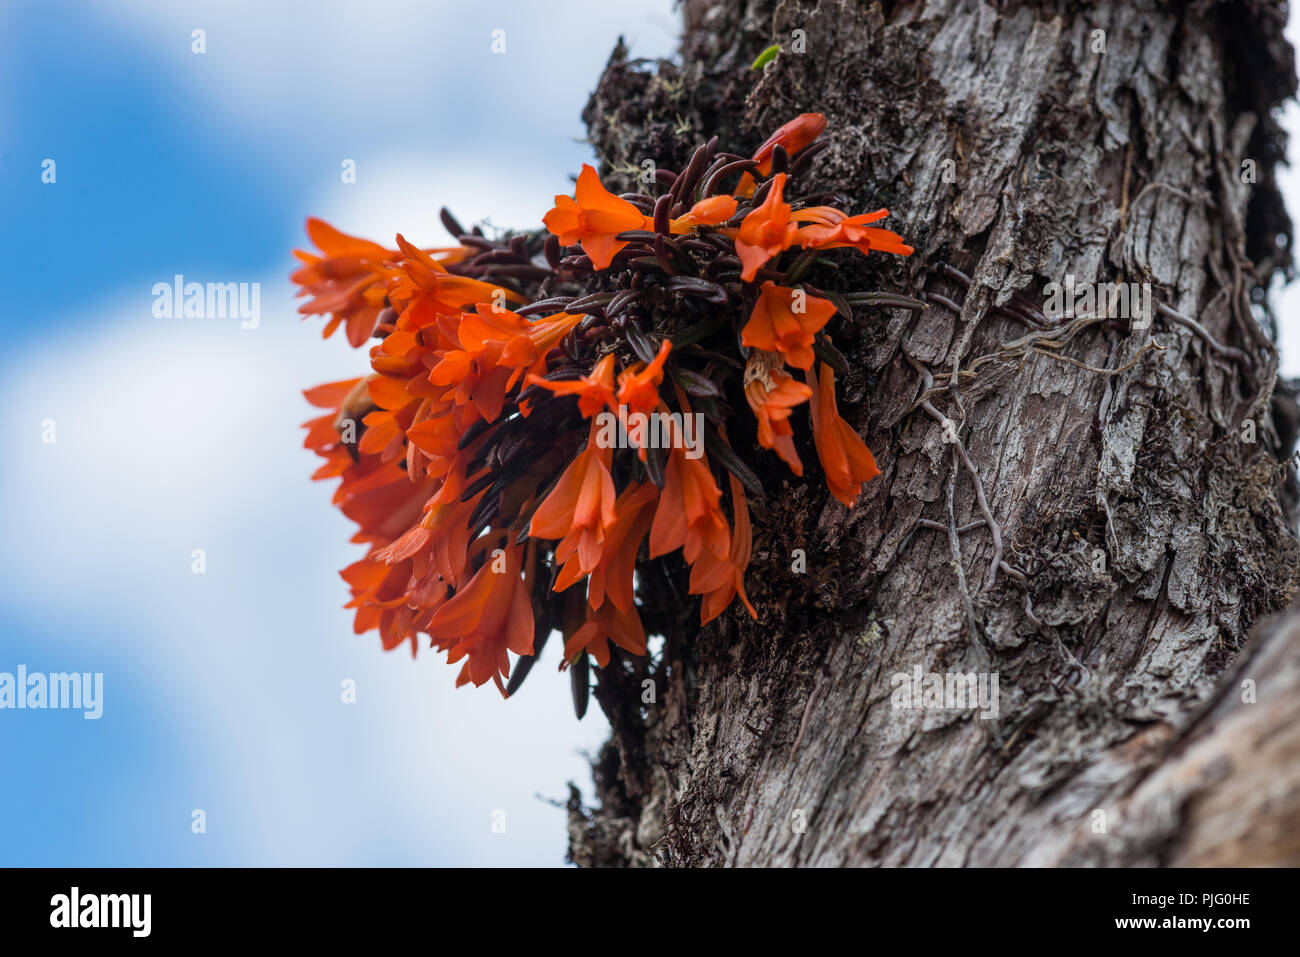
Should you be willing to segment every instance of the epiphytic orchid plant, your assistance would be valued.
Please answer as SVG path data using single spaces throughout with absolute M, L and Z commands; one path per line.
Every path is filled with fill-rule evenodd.
M 752 539 L 747 495 L 763 494 L 751 462 L 759 450 L 733 446 L 730 436 L 750 436 L 801 476 L 792 413 L 807 402 L 817 456 L 832 495 L 851 508 L 863 484 L 879 474 L 870 450 L 836 410 L 835 370 L 844 366 L 825 329 L 836 313 L 851 321 L 854 306 L 919 303 L 885 294 L 824 291 L 801 280 L 826 251 L 842 247 L 907 255 L 913 250 L 894 232 L 872 225 L 888 215 L 886 209 L 850 216 L 839 197 L 796 200 L 791 187 L 819 149 L 824 117 L 805 113 L 779 129 L 750 159 L 717 151 L 716 139 L 698 148 L 682 173 L 657 172 L 660 195 L 610 194 L 592 167 L 583 165 L 574 196 L 558 195 L 542 230 L 491 239 L 441 215 L 457 246 L 420 249 L 398 234 L 395 249 L 350 236 L 312 218 L 306 229 L 320 253 L 297 252 L 304 265 L 291 276 L 309 299 L 299 311 L 327 317 L 325 337 L 342 326 L 354 348 L 371 341 L 369 374 L 307 390 L 308 402 L 327 411 L 307 423 L 306 445 L 325 460 L 313 478 L 341 478 L 333 501 L 356 525 L 367 555 L 344 570 L 358 634 L 377 628 L 386 650 L 425 637 L 452 662 L 464 661 L 456 684 L 493 682 L 507 695 L 517 688 L 553 628 L 565 639 L 562 666 L 610 663 L 611 642 L 632 656 L 646 653 L 646 637 L 637 606 L 638 566 L 680 549 L 689 569 L 689 594 L 700 596 L 702 624 L 716 618 L 736 599 L 757 619 L 744 587 Z M 737 411 L 742 394 L 753 420 L 745 423 Z

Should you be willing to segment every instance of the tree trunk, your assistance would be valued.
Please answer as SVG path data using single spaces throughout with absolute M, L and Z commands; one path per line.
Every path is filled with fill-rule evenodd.
M 1290 223 L 1272 179 L 1285 142 L 1269 111 L 1296 90 L 1292 52 L 1282 37 L 1282 14 L 1273 3 L 859 2 L 847 0 L 687 0 L 681 64 L 632 65 L 616 50 L 584 115 L 608 176 L 639 169 L 645 158 L 674 169 L 710 134 L 739 152 L 800 111 L 826 113 L 830 147 L 814 161 L 811 189 L 849 193 L 854 213 L 888 205 L 891 226 L 918 249 L 911 258 L 865 257 L 852 286 L 927 296 L 927 311 L 875 310 L 830 327 L 852 370 L 841 378 L 842 412 L 864 437 L 883 469 L 850 512 L 828 496 L 810 452 L 805 480 L 793 480 L 771 454 L 750 449 L 771 494 L 755 508 L 755 557 L 746 577 L 759 621 L 730 612 L 701 631 L 667 584 L 646 587 L 666 622 L 663 654 L 647 663 L 621 659 L 601 674 L 597 694 L 614 730 L 595 767 L 599 807 L 570 803 L 571 858 L 581 865 L 947 865 L 1300 863 L 1300 619 L 1263 620 L 1289 606 L 1300 571 L 1290 456 L 1299 420 L 1292 387 L 1276 380 L 1273 320 L 1262 294 L 1275 272 L 1290 272 Z M 1150 282 L 1157 308 L 1149 328 L 1124 318 L 1038 321 L 1037 308 L 1068 275 L 1076 282 Z M 965 710 L 896 707 L 895 688 L 916 671 L 997 675 L 998 717 Z M 749 64 L 775 41 L 783 52 L 759 72 Z M 658 693 L 645 705 L 640 682 L 649 672 Z

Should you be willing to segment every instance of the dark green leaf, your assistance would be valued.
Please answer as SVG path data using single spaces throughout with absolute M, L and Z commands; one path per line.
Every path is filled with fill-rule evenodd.
M 590 687 L 589 680 L 589 664 L 588 655 L 584 648 L 579 654 L 577 659 L 570 667 L 571 688 L 575 713 L 579 721 L 583 718 L 588 708 Z
M 834 305 L 838 313 L 846 320 L 851 322 L 854 318 L 853 310 L 850 303 L 838 293 L 826 291 L 821 291 L 820 294 Z
M 683 276 L 675 276 L 666 280 L 662 285 L 666 291 L 679 293 L 703 298 L 707 301 L 717 304 L 726 304 L 729 297 L 726 289 L 722 285 L 702 278 Z
M 815 355 L 834 370 L 837 374 L 844 375 L 849 372 L 849 367 L 846 359 L 827 337 L 820 335 L 814 340 L 813 348 Z
M 711 320 L 704 320 L 694 324 L 671 338 L 674 350 L 679 350 L 703 341 L 713 334 L 726 328 L 724 324 Z
M 653 361 L 657 353 L 657 348 L 636 321 L 628 321 L 625 326 L 625 335 L 633 350 L 642 361 L 648 363 Z
M 722 394 L 721 389 L 713 381 L 698 373 L 688 369 L 680 368 L 674 368 L 669 371 L 675 382 L 688 394 L 695 397 L 703 397 L 718 396 Z
M 867 307 L 878 306 L 885 306 L 917 310 L 924 310 L 928 308 L 926 303 L 911 297 L 881 292 L 857 292 L 847 294 L 843 297 L 850 305 Z
M 662 448 L 652 448 L 645 449 L 647 456 L 644 464 L 648 475 L 657 488 L 663 490 L 666 480 L 665 468 L 666 464 L 666 452 Z
M 721 438 L 713 428 L 705 428 L 705 444 L 708 451 L 715 461 L 736 476 L 747 490 L 757 498 L 762 499 L 764 495 L 761 483 L 757 476 L 750 468 Z

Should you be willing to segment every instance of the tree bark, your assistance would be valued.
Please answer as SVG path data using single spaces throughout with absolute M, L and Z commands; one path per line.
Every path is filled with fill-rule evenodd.
M 1300 572 L 1291 453 L 1299 420 L 1292 385 L 1278 381 L 1272 317 L 1263 294 L 1275 273 L 1290 274 L 1290 223 L 1272 179 L 1285 142 L 1270 113 L 1297 85 L 1279 10 L 1271 3 L 855 2 L 851 0 L 686 0 L 681 63 L 630 64 L 619 45 L 584 115 L 609 178 L 639 170 L 644 159 L 677 169 L 695 145 L 717 132 L 725 149 L 751 148 L 795 113 L 826 113 L 830 146 L 814 163 L 811 188 L 850 194 L 853 213 L 889 206 L 889 223 L 918 249 L 910 259 L 867 256 L 847 279 L 851 287 L 927 295 L 927 311 L 874 310 L 830 327 L 852 370 L 841 378 L 841 412 L 862 434 L 883 469 L 850 512 L 827 495 L 808 441 L 805 479 L 793 480 L 771 453 L 748 450 L 771 494 L 755 508 L 755 556 L 746 578 L 759 621 L 730 612 L 703 630 L 667 581 L 644 583 L 665 641 L 650 662 L 619 659 L 600 674 L 597 694 L 614 730 L 595 767 L 599 807 L 570 800 L 570 856 L 580 865 L 979 865 L 1300 863 L 1300 617 L 1264 621 L 1289 606 Z M 1149 329 L 1124 321 L 1066 320 L 1043 329 L 1017 318 L 1069 275 L 1080 282 L 1150 282 L 1159 308 Z M 893 706 L 894 676 L 921 673 L 996 673 L 1000 714 Z M 759 72 L 749 63 L 775 41 L 783 52 Z M 655 680 L 655 702 L 642 702 L 643 678 Z

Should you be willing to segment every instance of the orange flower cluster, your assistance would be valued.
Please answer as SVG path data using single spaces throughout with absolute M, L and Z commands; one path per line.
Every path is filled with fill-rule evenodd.
M 762 482 L 742 454 L 748 441 L 775 452 L 797 476 L 804 474 L 791 417 L 808 401 L 815 451 L 833 496 L 850 508 L 878 469 L 862 438 L 837 412 L 833 368 L 840 364 L 825 327 L 854 300 L 799 281 L 828 251 L 841 248 L 911 254 L 897 233 L 868 225 L 888 215 L 885 210 L 853 216 L 834 207 L 787 202 L 787 185 L 813 152 L 825 118 L 807 113 L 779 130 L 748 160 L 703 145 L 661 196 L 610 193 L 591 166 L 583 166 L 573 196 L 558 195 L 541 231 L 490 238 L 442 214 L 457 246 L 420 249 L 398 234 L 393 249 L 347 235 L 313 218 L 306 228 L 319 253 L 298 252 L 303 314 L 327 316 L 326 337 L 342 324 L 353 347 L 371 342 L 367 375 L 306 390 L 306 398 L 323 413 L 308 422 L 306 444 L 324 460 L 314 478 L 340 480 L 333 502 L 359 527 L 352 540 L 367 547 L 365 556 L 344 570 L 358 633 L 377 629 L 385 649 L 426 639 L 461 667 L 457 684 L 494 682 L 504 695 L 517 686 L 554 628 L 564 634 L 563 668 L 589 655 L 600 668 L 610 664 L 613 645 L 630 655 L 647 652 L 638 569 L 678 553 L 689 568 L 689 593 L 701 598 L 700 623 L 719 617 L 737 599 L 757 619 L 744 587 L 753 544 L 748 496 L 762 496 Z M 717 356 L 740 342 L 743 382 Z M 753 415 L 745 421 L 729 411 L 742 394 Z M 733 174 L 739 177 L 731 194 L 721 188 Z

